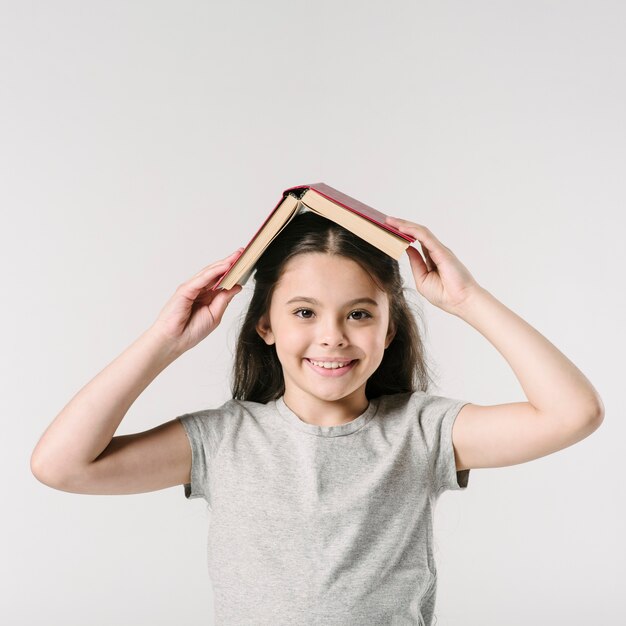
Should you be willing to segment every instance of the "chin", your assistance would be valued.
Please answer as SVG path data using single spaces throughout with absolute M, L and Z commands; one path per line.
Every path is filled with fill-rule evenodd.
M 321 399 L 327 401 L 335 401 L 342 400 L 358 393 L 361 388 L 365 389 L 365 385 L 360 385 L 355 388 L 345 389 L 329 390 L 325 392 L 319 389 L 312 391 L 312 394 Z

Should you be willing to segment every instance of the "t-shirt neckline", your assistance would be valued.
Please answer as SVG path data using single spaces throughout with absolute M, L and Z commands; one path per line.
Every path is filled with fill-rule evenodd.
M 364 427 L 374 416 L 378 408 L 379 398 L 371 399 L 366 410 L 360 415 L 351 421 L 344 424 L 328 426 L 321 426 L 307 423 L 302 420 L 286 405 L 282 396 L 274 400 L 276 410 L 286 423 L 295 428 L 310 435 L 326 437 L 334 437 L 348 435 L 354 433 Z

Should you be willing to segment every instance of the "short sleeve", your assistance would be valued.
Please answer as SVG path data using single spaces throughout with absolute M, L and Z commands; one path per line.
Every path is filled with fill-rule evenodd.
M 190 444 L 192 457 L 190 477 L 190 483 L 184 484 L 184 494 L 187 499 L 204 498 L 210 505 L 210 491 L 209 487 L 210 475 L 210 467 L 217 445 L 218 438 L 217 431 L 219 416 L 217 410 L 211 409 L 183 415 L 177 418 L 185 430 Z
M 468 487 L 470 469 L 457 471 L 452 438 L 452 431 L 455 420 L 462 407 L 470 403 L 467 401 L 439 396 L 425 396 L 420 412 L 420 422 L 429 452 L 429 464 L 431 472 L 432 492 L 435 497 L 448 490 L 462 490 Z

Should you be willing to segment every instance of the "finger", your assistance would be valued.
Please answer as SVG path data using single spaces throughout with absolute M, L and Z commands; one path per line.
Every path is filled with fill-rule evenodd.
M 430 230 L 425 226 L 399 218 L 392 217 L 388 217 L 389 223 L 401 231 L 412 235 L 419 241 L 427 261 L 433 265 L 430 269 L 433 269 L 442 262 L 448 251 L 448 248 L 442 244 Z
M 215 262 L 204 268 L 191 278 L 188 282 L 194 284 L 194 286 L 198 284 L 205 286 L 210 282 L 210 280 L 225 273 L 230 268 L 241 253 L 244 248 L 239 248 L 239 249 L 227 257 Z
M 225 274 L 232 264 L 233 255 L 225 259 L 217 262 L 209 266 L 193 277 L 179 286 L 178 291 L 182 293 L 185 297 L 191 300 L 196 300 L 201 292 L 211 290 L 222 276 Z
M 213 294 L 213 300 L 215 300 L 218 296 L 223 297 L 229 302 L 233 299 L 236 294 L 242 291 L 243 287 L 239 284 L 235 284 L 234 286 L 228 289 L 222 289 L 218 291 L 216 295 L 215 292 L 211 292 Z
M 237 285 L 227 290 L 221 290 L 213 299 L 209 305 L 209 309 L 216 324 L 220 323 L 225 310 L 235 295 L 242 289 L 241 285 Z
M 426 247 L 422 247 L 422 251 L 425 259 L 425 263 L 427 268 L 429 272 L 437 269 L 436 265 L 433 261 L 427 248 Z
M 428 275 L 429 271 L 419 251 L 414 246 L 408 246 L 407 251 L 412 271 L 416 284 L 419 288 Z
M 219 266 L 232 263 L 235 258 L 239 256 L 244 249 L 243 247 L 240 247 L 230 255 L 224 258 L 214 262 L 209 265 L 205 267 L 195 274 L 192 278 L 199 276 L 216 267 Z
M 214 280 L 207 286 L 201 288 L 195 298 L 195 301 L 200 304 L 209 304 L 216 299 L 217 294 L 225 293 L 229 300 L 229 301 L 237 294 L 244 288 L 239 284 L 235 284 L 232 288 L 225 290 L 223 289 L 215 290 L 211 287 L 218 281 Z

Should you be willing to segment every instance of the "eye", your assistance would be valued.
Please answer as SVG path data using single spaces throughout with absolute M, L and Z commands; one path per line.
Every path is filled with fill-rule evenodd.
M 303 312 L 311 312 L 311 313 L 313 312 L 309 309 L 300 308 L 295 311 L 294 310 L 294 314 L 302 319 L 310 319 L 310 317 L 306 316 L 302 317 L 298 315 L 298 313 Z
M 357 321 L 373 317 L 366 311 L 362 310 L 351 311 L 351 315 L 357 313 L 355 314 L 359 314 L 363 317 L 360 317 L 356 318 L 356 322 Z

